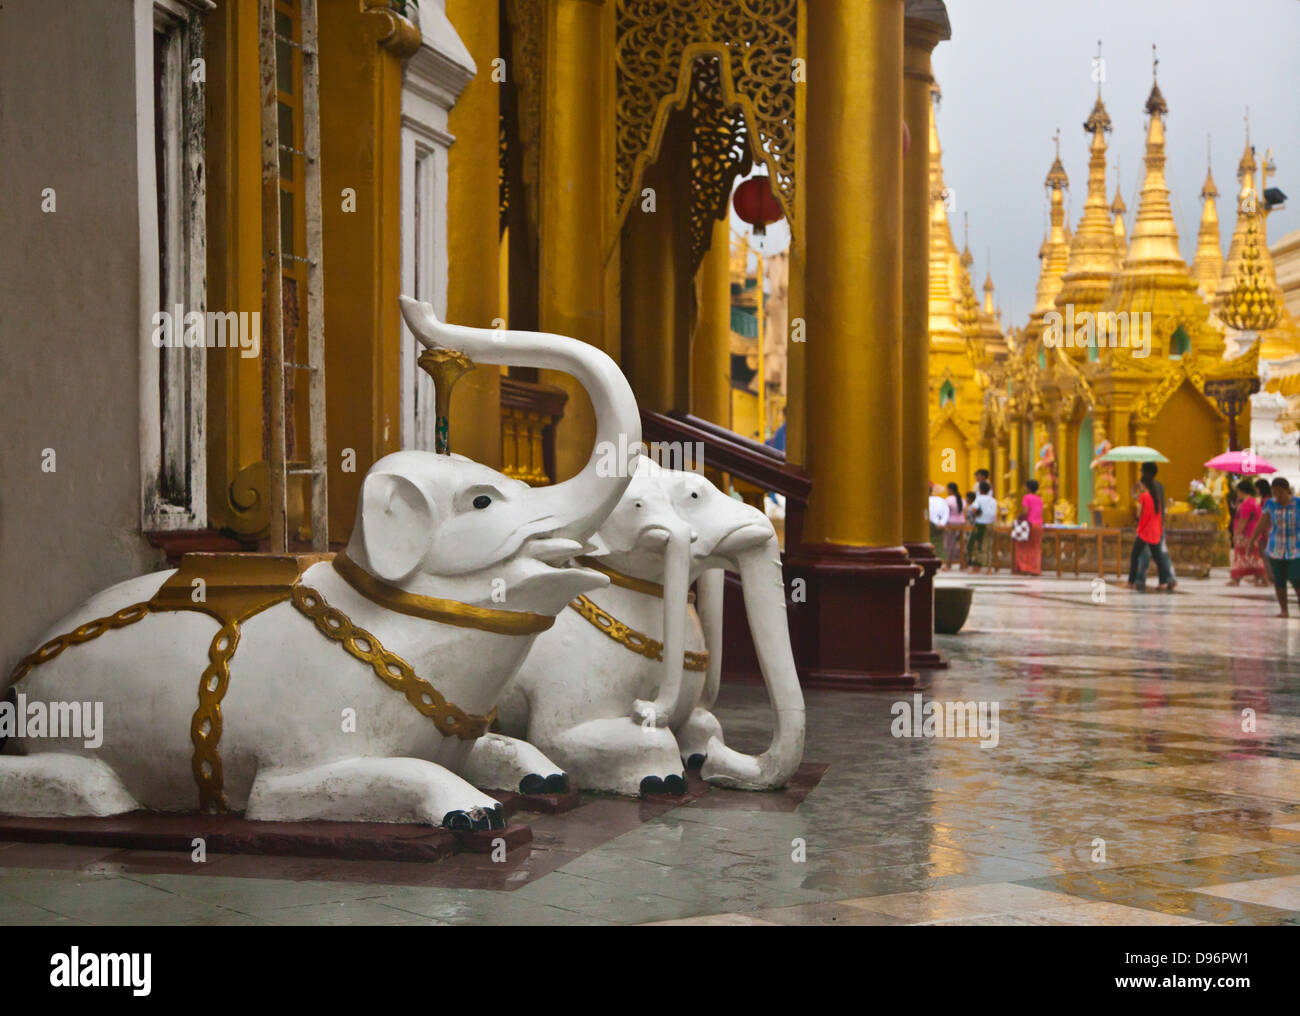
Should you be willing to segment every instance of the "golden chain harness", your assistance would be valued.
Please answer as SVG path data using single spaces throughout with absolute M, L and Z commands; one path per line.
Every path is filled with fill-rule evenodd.
M 644 633 L 632 628 L 601 608 L 584 595 L 579 595 L 568 606 L 606 635 L 629 650 L 652 660 L 663 661 L 663 644 Z M 686 651 L 684 655 L 683 668 L 689 671 L 701 672 L 708 669 L 709 653 Z
M 198 706 L 191 720 L 192 768 L 202 812 L 227 811 L 219 746 L 223 727 L 221 704 L 230 680 L 229 664 L 239 643 L 242 621 L 286 598 L 329 639 L 339 642 L 350 655 L 367 664 L 386 685 L 401 692 L 417 711 L 431 719 L 441 734 L 471 741 L 487 731 L 496 715 L 496 708 L 485 716 L 470 714 L 449 702 L 428 681 L 416 675 L 410 664 L 386 649 L 371 633 L 353 624 L 343 612 L 328 605 L 321 593 L 300 583 L 302 566 L 320 558 L 300 561 L 288 590 L 276 591 L 273 584 L 252 582 L 227 588 L 227 602 L 238 610 L 237 614 L 189 600 L 191 568 L 198 568 L 209 555 L 187 555 L 177 573 L 167 580 L 151 600 L 127 606 L 110 615 L 84 623 L 69 633 L 55 637 L 19 661 L 8 682 L 13 686 L 38 665 L 54 659 L 68 647 L 90 641 L 105 632 L 137 622 L 153 611 L 199 609 L 223 622 L 208 647 L 209 662 L 198 682 Z M 242 559 L 273 570 L 283 560 L 250 555 Z M 231 554 L 213 570 L 220 571 L 230 567 Z M 459 622 L 475 627 L 474 618 Z

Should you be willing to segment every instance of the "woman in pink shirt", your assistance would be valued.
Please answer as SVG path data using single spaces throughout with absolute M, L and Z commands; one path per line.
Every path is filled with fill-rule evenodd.
M 1041 553 L 1043 529 L 1043 502 L 1037 492 L 1039 487 L 1038 480 L 1031 479 L 1026 482 L 1026 493 L 1022 496 L 1021 509 L 1021 518 L 1029 524 L 1029 536 L 1027 540 L 1014 542 L 1014 571 L 1019 574 L 1034 575 L 1041 575 Z
M 1253 537 L 1261 515 L 1260 502 L 1254 497 L 1255 489 L 1250 480 L 1242 479 L 1237 486 L 1240 497 L 1235 513 L 1233 542 L 1229 585 L 1237 586 L 1245 576 L 1254 576 L 1256 585 L 1267 584 L 1263 559 Z

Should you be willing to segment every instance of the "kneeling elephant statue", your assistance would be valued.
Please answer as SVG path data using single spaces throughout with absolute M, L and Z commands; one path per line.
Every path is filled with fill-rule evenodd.
M 642 455 L 631 483 L 598 534 L 605 554 L 579 562 L 609 573 L 613 584 L 596 594 L 579 596 L 558 617 L 554 627 L 538 639 L 503 698 L 498 716 L 501 730 L 530 742 L 564 767 L 582 788 L 629 794 L 685 791 L 682 763 L 702 763 L 701 777 L 719 785 L 756 790 L 783 787 L 803 759 L 804 705 L 790 645 L 778 540 L 764 513 L 725 494 L 701 475 L 659 467 Z M 721 674 L 723 569 L 740 572 L 746 614 L 775 718 L 771 748 L 755 758 L 725 746 L 720 725 L 712 712 Z M 698 614 L 688 601 L 692 581 L 699 591 Z
M 589 392 L 596 416 L 596 446 L 584 470 L 564 483 L 537 489 L 459 456 L 404 450 L 378 460 L 362 482 L 355 525 L 344 553 L 329 555 L 188 555 L 179 569 L 126 580 L 97 594 L 54 626 L 43 646 L 20 662 L 8 681 L 11 697 L 52 703 L 102 703 L 102 744 L 33 728 L 10 738 L 0 762 L 0 812 L 31 816 L 107 815 L 147 808 L 211 811 L 244 811 L 249 819 L 417 822 L 466 829 L 503 826 L 502 806 L 478 788 L 563 790 L 567 777 L 535 747 L 489 731 L 498 698 L 536 638 L 575 597 L 608 586 L 606 574 L 570 565 L 617 503 L 631 477 L 606 468 L 601 449 L 611 445 L 640 448 L 640 419 L 630 387 L 613 361 L 589 344 L 550 334 L 445 326 L 427 305 L 403 299 L 404 318 L 424 345 L 461 351 L 476 362 L 554 368 L 572 374 Z

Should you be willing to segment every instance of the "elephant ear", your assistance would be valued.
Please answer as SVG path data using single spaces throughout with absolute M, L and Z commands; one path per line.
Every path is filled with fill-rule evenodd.
M 370 567 L 377 576 L 387 581 L 394 582 L 410 574 L 418 566 L 430 547 L 434 526 L 434 511 L 422 490 L 408 478 L 395 473 L 382 472 L 369 474 L 364 481 L 362 495 L 362 531 L 365 553 Z

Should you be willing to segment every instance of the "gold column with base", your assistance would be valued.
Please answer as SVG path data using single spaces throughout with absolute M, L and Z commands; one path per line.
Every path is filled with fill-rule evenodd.
M 923 570 L 910 591 L 910 661 L 915 668 L 947 668 L 948 662 L 934 647 L 934 575 L 942 564 L 930 539 L 928 520 L 929 466 L 929 278 L 931 213 L 930 172 L 927 145 L 917 142 L 930 136 L 932 74 L 930 53 L 946 34 L 941 23 L 917 18 L 904 19 L 903 103 L 905 120 L 913 142 L 903 161 L 903 267 L 904 277 L 902 319 L 902 416 L 901 489 L 903 540 L 912 562 Z
M 612 35 L 612 6 L 594 0 L 551 0 L 546 6 L 542 67 L 542 125 L 539 200 L 538 308 L 539 329 L 581 339 L 619 359 L 619 351 L 608 343 L 607 267 L 617 268 L 617 249 L 611 252 L 607 213 L 614 172 L 606 124 L 611 124 L 606 79 Z M 582 469 L 590 454 L 595 432 L 595 417 L 587 392 L 568 374 L 543 369 L 539 380 L 564 388 L 569 394 L 564 421 L 556 436 L 556 479 L 567 479 Z
M 902 483 L 901 354 L 903 213 L 903 0 L 819 0 L 807 7 L 807 83 L 806 230 L 806 385 L 813 397 L 806 405 L 806 463 L 813 483 L 801 546 L 788 557 L 789 574 L 806 582 L 807 603 L 799 609 L 801 678 L 808 687 L 915 687 L 916 675 L 909 658 L 909 588 L 923 570 L 912 563 L 903 544 Z

